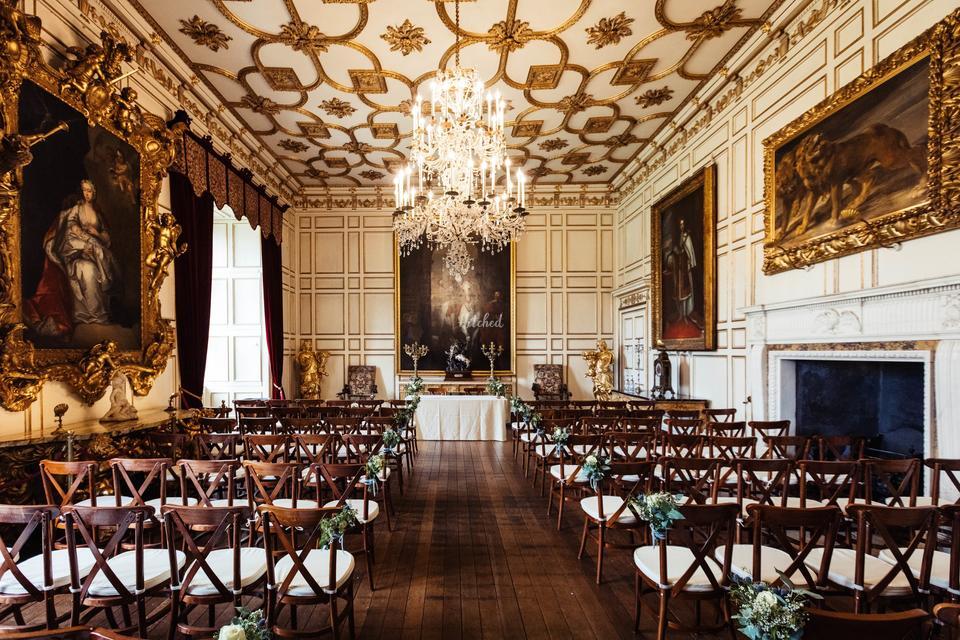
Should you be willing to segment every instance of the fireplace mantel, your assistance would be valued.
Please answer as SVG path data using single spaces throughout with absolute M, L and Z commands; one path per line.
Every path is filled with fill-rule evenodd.
M 754 419 L 780 419 L 783 408 L 780 396 L 783 361 L 794 359 L 898 359 L 923 361 L 925 365 L 928 440 L 927 455 L 960 458 L 960 275 L 911 283 L 755 306 L 743 310 L 747 322 L 748 378 Z

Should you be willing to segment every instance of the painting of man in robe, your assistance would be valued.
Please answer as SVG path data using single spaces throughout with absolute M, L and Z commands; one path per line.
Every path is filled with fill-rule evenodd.
M 773 229 L 767 229 L 768 244 L 790 246 L 926 202 L 929 101 L 929 60 L 923 58 L 779 145 L 774 152 L 774 200 Z
M 470 360 L 469 370 L 488 371 L 489 362 L 482 352 L 481 346 L 493 342 L 503 347 L 503 352 L 495 362 L 496 370 L 510 371 L 512 359 L 511 275 L 512 250 L 508 248 L 493 254 L 481 251 L 475 246 L 468 247 L 475 267 L 458 282 L 443 266 L 443 253 L 424 246 L 399 259 L 397 304 L 399 311 L 398 345 L 402 354 L 402 345 L 417 342 L 429 346 L 429 353 L 419 361 L 420 371 L 443 371 L 447 369 L 447 353 L 453 345 Z M 400 355 L 400 370 L 412 372 L 412 363 L 406 355 Z
M 21 196 L 21 245 L 23 320 L 28 328 L 28 336 L 38 348 L 87 348 L 105 339 L 114 340 L 122 350 L 140 348 L 140 229 L 139 156 L 132 147 L 103 128 L 89 126 L 83 115 L 30 82 L 24 82 L 19 105 L 20 132 L 26 134 L 44 131 L 63 121 L 68 129 L 32 147 L 33 161 L 24 168 Z
M 654 225 L 653 248 L 654 266 L 659 276 L 655 281 L 655 340 L 662 340 L 667 348 L 688 349 L 712 349 L 714 331 L 713 306 L 715 299 L 713 269 L 715 259 L 713 232 L 713 166 L 706 168 L 666 196 L 653 207 Z

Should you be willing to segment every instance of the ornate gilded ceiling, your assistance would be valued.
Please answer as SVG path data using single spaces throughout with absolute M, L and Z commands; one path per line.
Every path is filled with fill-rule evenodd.
M 404 161 L 409 137 L 409 107 L 418 90 L 428 99 L 429 83 L 437 68 L 454 63 L 455 15 L 453 0 L 131 0 L 185 60 L 304 187 L 389 184 L 392 172 Z M 721 70 L 724 60 L 750 32 L 761 25 L 777 0 L 461 0 L 461 64 L 477 68 L 489 86 L 499 89 L 508 103 L 507 132 L 511 156 L 539 183 L 608 183 L 687 99 L 702 81 Z

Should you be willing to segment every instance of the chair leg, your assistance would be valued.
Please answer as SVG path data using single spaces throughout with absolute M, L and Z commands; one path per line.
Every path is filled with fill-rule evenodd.
M 639 571 L 635 571 L 635 605 L 634 628 L 634 632 L 635 634 L 639 632 L 642 605 L 641 596 L 641 580 Z
M 355 640 L 355 627 L 354 604 L 354 588 L 353 581 L 349 581 L 347 611 L 349 636 L 351 640 Z
M 730 636 L 730 640 L 737 640 L 737 633 L 733 624 L 730 609 L 730 602 L 727 594 L 723 594 L 721 601 L 721 610 Z
M 565 502 L 566 501 L 565 490 L 565 482 L 561 481 L 559 488 L 559 499 L 557 519 L 557 530 L 560 531 L 562 524 L 562 520 Z
M 582 559 L 586 543 L 588 533 L 589 519 L 585 516 L 584 520 L 584 524 L 582 533 L 580 545 L 577 558 Z
M 140 638 L 147 638 L 147 618 L 145 597 L 143 595 L 139 595 L 136 600 L 137 616 L 137 625 Z
M 339 640 L 339 615 L 337 609 L 337 598 L 335 593 L 330 598 L 330 615 L 331 635 L 334 640 Z
M 373 576 L 373 558 L 372 529 L 366 523 L 362 528 L 362 540 L 366 559 L 368 578 L 371 592 L 375 590 Z
M 171 604 L 169 616 L 169 624 L 167 636 L 168 640 L 175 640 L 177 628 L 179 621 L 180 604 L 179 601 L 179 591 L 171 591 Z
M 604 522 L 599 522 L 598 539 L 598 550 L 596 576 L 596 584 L 601 584 L 602 576 L 602 566 L 605 542 L 605 531 L 606 527 Z
M 382 482 L 384 495 L 384 509 L 386 516 L 388 531 L 392 532 L 393 531 L 391 515 L 392 500 L 389 491 L 389 480 Z
M 46 621 L 46 629 L 51 630 L 57 628 L 57 616 L 55 606 L 55 601 L 53 591 L 47 591 L 44 593 Z
M 665 640 L 669 621 L 668 618 L 669 591 L 661 589 L 659 593 L 660 598 L 659 602 L 658 621 L 657 640 Z

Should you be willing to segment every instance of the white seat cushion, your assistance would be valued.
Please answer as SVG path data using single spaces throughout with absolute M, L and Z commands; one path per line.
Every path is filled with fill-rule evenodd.
M 198 504 L 199 500 L 191 497 L 187 497 L 185 502 L 181 496 L 167 496 L 165 502 L 161 502 L 161 498 L 157 498 L 145 501 L 145 505 L 154 507 L 159 517 L 160 513 L 160 509 L 164 504 L 178 506 L 194 506 Z
M 304 499 L 297 499 L 295 506 L 293 499 L 287 498 L 281 498 L 272 501 L 272 505 L 275 506 L 285 508 L 314 509 L 318 507 L 317 501 Z
M 694 562 L 694 553 L 687 547 L 669 545 L 665 548 L 667 552 L 666 583 L 660 583 L 660 551 L 658 546 L 646 546 L 638 547 L 634 552 L 634 562 L 640 572 L 649 579 L 664 588 L 670 588 L 681 578 Z M 702 567 L 698 567 L 684 586 L 683 591 L 699 592 L 712 591 L 713 587 Z M 716 566 L 712 570 L 714 577 L 718 583 L 722 580 L 721 572 L 723 568 L 713 559 L 708 556 L 706 560 L 711 567 Z
M 330 582 L 331 570 L 328 550 L 318 549 L 309 552 L 303 562 L 308 572 L 325 593 L 331 593 L 327 588 Z M 335 583 L 337 588 L 343 585 L 351 576 L 355 566 L 353 555 L 341 549 L 336 551 L 336 570 Z M 306 596 L 317 595 L 299 570 L 291 581 L 287 593 L 296 596 Z M 294 568 L 293 558 L 286 554 L 275 564 L 275 576 L 278 586 L 284 583 L 288 575 Z
M 561 474 L 561 465 L 552 465 L 549 470 L 550 475 L 556 480 L 565 480 L 572 481 L 576 483 L 587 483 L 589 480 L 584 469 L 578 469 L 578 465 L 572 464 L 564 464 L 563 471 L 566 476 L 565 479 Z
M 362 523 L 367 522 L 371 522 L 377 518 L 379 514 L 379 506 L 377 502 L 373 500 L 367 500 L 368 514 L 366 521 L 363 516 L 364 499 L 349 499 L 344 501 L 355 510 L 358 521 Z M 333 500 L 323 505 L 325 508 L 338 506 L 339 501 Z
M 51 557 L 52 569 L 52 586 L 55 590 L 70 583 L 69 549 L 57 549 L 52 551 Z M 40 590 L 44 585 L 43 555 L 36 555 L 16 564 L 28 581 Z M 14 576 L 8 570 L 0 579 L 0 594 L 13 596 L 24 595 L 28 593 Z M 77 561 L 80 579 L 84 578 L 95 564 L 92 552 L 88 549 L 80 547 L 77 551 Z
M 929 496 L 917 496 L 915 500 L 915 506 L 920 507 L 933 506 L 933 498 Z M 906 506 L 911 506 L 910 503 L 909 496 L 906 496 L 901 499 L 902 504 Z M 889 506 L 893 501 L 893 497 L 888 497 L 883 502 Z M 949 501 L 944 501 L 944 504 L 949 504 Z
M 949 590 L 950 553 L 934 550 L 931 567 L 930 584 L 938 588 L 945 590 Z M 918 548 L 913 553 L 908 560 L 908 564 L 913 571 L 915 576 L 919 576 L 923 558 L 923 548 Z M 896 560 L 891 552 L 887 549 L 883 549 L 878 555 L 880 559 L 891 564 L 896 564 Z M 903 547 L 899 550 L 903 553 L 907 550 Z
M 237 507 L 248 506 L 248 502 L 246 498 L 236 498 L 235 496 L 231 503 L 230 499 L 226 498 L 211 499 L 210 502 L 212 507 Z
M 858 590 L 862 589 L 854 583 L 856 556 L 855 550 L 834 548 L 828 571 L 828 579 L 833 583 L 845 588 Z M 864 587 L 868 589 L 877 584 L 891 570 L 891 565 L 874 556 L 866 555 L 864 561 Z M 912 591 L 908 579 L 900 571 L 882 593 L 886 596 L 897 596 L 910 595 Z M 805 564 L 815 571 L 819 569 L 823 554 L 823 548 L 812 549 L 805 559 Z
M 820 501 L 807 498 L 802 505 L 799 496 L 788 496 L 784 505 L 781 497 L 777 496 L 772 498 L 773 505 L 778 507 L 783 506 L 790 508 L 800 508 L 804 506 L 808 508 L 821 507 L 826 505 Z M 743 514 L 745 518 L 748 515 L 747 506 L 751 504 L 757 504 L 758 500 L 749 499 L 743 500 Z
M 106 507 L 117 506 L 116 500 L 114 494 L 103 494 L 96 497 L 98 507 Z M 120 506 L 128 506 L 134 502 L 134 498 L 124 495 L 120 495 Z M 89 498 L 75 503 L 75 506 L 83 507 L 92 506 L 92 499 Z
M 596 496 L 592 496 L 584 498 L 580 501 L 580 505 L 584 512 L 591 518 L 596 521 L 607 521 L 623 504 L 623 500 L 620 496 L 605 495 L 601 497 L 604 517 L 600 518 L 600 499 Z M 629 508 L 625 508 L 619 517 L 616 523 L 625 525 L 634 524 L 638 522 L 637 518 Z
M 168 581 L 171 577 L 168 550 L 160 548 L 143 549 L 143 561 L 144 589 L 148 590 Z M 108 565 L 126 589 L 132 593 L 136 588 L 136 552 L 131 550 L 119 554 L 107 560 Z M 117 591 L 102 571 L 98 571 L 87 594 L 92 597 L 110 597 L 119 596 Z M 177 566 L 181 569 L 185 563 L 186 557 L 184 553 L 176 550 Z
M 780 549 L 761 545 L 760 576 L 756 578 L 752 575 L 753 571 L 753 546 L 749 544 L 734 544 L 732 549 L 731 572 L 739 578 L 763 582 L 769 584 L 780 578 L 777 570 L 784 571 L 791 565 L 792 561 L 790 555 Z M 724 548 L 717 548 L 715 552 L 715 559 L 722 564 L 723 560 Z
M 240 589 L 255 583 L 267 572 L 267 562 L 264 549 L 258 548 L 245 547 L 240 549 Z M 207 564 L 227 589 L 234 589 L 233 554 L 233 549 L 217 549 L 210 552 L 206 559 Z M 185 591 L 191 595 L 216 595 L 218 591 L 202 568 L 199 568 Z

